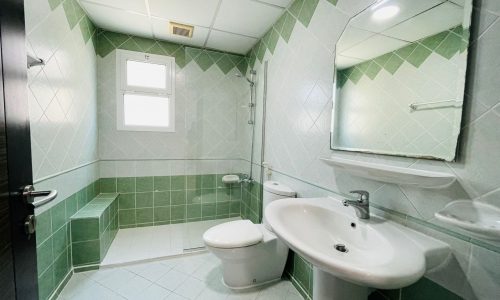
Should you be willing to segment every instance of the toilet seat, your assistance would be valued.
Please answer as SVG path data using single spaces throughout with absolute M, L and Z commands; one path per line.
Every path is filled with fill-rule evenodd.
M 217 248 L 224 248 L 228 249 L 233 248 L 238 248 L 250 246 L 260 243 L 263 239 L 263 235 L 259 227 L 248 220 L 237 220 L 214 226 L 205 232 L 203 236 L 204 242 L 209 246 Z

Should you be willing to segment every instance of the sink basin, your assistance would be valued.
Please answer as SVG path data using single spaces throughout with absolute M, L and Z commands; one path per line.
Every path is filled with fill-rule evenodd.
M 293 198 L 277 200 L 269 204 L 265 211 L 267 221 L 277 235 L 292 249 L 314 265 L 315 269 L 314 288 L 316 289 L 317 276 L 325 276 L 321 272 L 333 275 L 334 279 L 339 279 L 358 287 L 370 287 L 384 289 L 392 289 L 399 288 L 412 284 L 422 277 L 426 270 L 437 266 L 446 258 L 449 253 L 448 245 L 393 222 L 374 216 L 367 220 L 361 220 L 356 217 L 353 208 L 341 205 L 342 198 Z M 350 299 L 354 299 L 352 291 L 348 294 Z M 321 299 L 316 297 L 317 291 L 313 290 L 316 299 Z M 317 282 L 325 281 L 324 277 Z

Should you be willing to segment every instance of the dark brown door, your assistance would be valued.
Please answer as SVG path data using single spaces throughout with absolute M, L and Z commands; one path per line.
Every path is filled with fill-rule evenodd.
M 27 96 L 27 61 L 25 45 L 24 5 L 23 0 L 0 0 L 0 7 L 0 299 L 38 299 L 36 251 L 36 240 L 34 234 L 30 236 L 26 233 L 25 223 L 28 217 L 34 215 L 34 208 L 23 199 L 21 191 L 24 186 L 32 184 L 31 150 L 30 141 L 29 114 Z

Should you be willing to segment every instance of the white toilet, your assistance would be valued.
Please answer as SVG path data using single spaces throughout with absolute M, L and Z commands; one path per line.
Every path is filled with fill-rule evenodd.
M 264 217 L 263 224 L 254 224 L 248 220 L 241 220 L 229 222 L 214 226 L 206 231 L 203 236 L 205 244 L 210 251 L 222 261 L 223 277 L 223 281 L 228 288 L 238 289 L 242 289 L 270 282 L 281 278 L 285 265 L 288 253 L 288 248 L 272 231 L 266 221 L 264 212 Z M 271 202 L 278 199 L 295 197 L 296 193 L 286 186 L 274 181 L 268 181 L 264 183 L 263 204 L 264 208 Z

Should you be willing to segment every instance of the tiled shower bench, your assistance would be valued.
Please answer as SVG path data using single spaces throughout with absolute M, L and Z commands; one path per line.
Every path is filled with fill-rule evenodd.
M 107 194 L 100 194 L 70 218 L 72 254 L 72 259 L 75 271 L 89 269 L 93 266 L 97 268 L 104 258 L 118 230 L 118 194 L 112 193 Z

